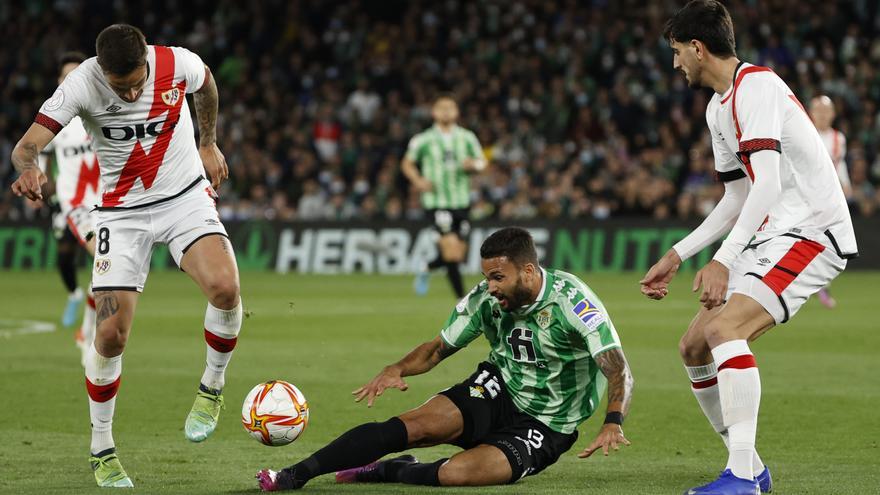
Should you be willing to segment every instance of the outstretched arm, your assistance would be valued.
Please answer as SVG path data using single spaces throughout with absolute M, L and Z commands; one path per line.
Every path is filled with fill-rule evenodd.
M 206 74 L 204 83 L 200 89 L 194 93 L 194 104 L 199 130 L 199 151 L 205 170 L 215 189 L 219 187 L 221 182 L 228 177 L 228 167 L 224 157 L 217 146 L 216 127 L 219 103 L 219 98 L 217 85 L 209 69 L 205 67 Z
M 365 385 L 353 391 L 352 394 L 356 396 L 355 401 L 359 402 L 366 397 L 368 407 L 372 406 L 375 398 L 381 395 L 387 388 L 397 388 L 404 392 L 409 386 L 404 382 L 403 377 L 426 373 L 447 357 L 455 353 L 459 348 L 448 347 L 439 336 L 434 339 L 418 346 L 396 363 L 385 367 L 375 378 Z
M 621 348 L 613 348 L 599 354 L 594 358 L 608 381 L 608 404 L 605 422 L 596 438 L 578 457 L 584 458 L 588 457 L 601 447 L 605 456 L 609 455 L 609 447 L 618 450 L 620 444 L 630 445 L 629 441 L 624 436 L 621 425 L 629 410 L 631 400 L 634 381 L 624 354 Z
M 33 123 L 16 145 L 13 150 L 11 159 L 15 169 L 19 172 L 20 176 L 11 186 L 13 193 L 17 196 L 24 196 L 34 201 L 43 199 L 41 186 L 46 182 L 46 174 L 40 169 L 38 160 L 39 154 L 54 137 L 54 133 L 42 125 Z

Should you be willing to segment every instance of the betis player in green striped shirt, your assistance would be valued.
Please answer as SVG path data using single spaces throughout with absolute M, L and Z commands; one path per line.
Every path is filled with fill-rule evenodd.
M 628 443 L 621 426 L 630 406 L 633 381 L 616 330 L 599 298 L 578 278 L 562 271 L 540 268 L 534 244 L 527 230 L 507 227 L 489 236 L 481 247 L 482 269 L 486 279 L 460 301 L 436 338 L 419 346 L 398 362 L 385 367 L 373 380 L 353 392 L 358 402 L 366 398 L 369 407 L 388 388 L 408 389 L 403 377 L 425 373 L 449 356 L 482 335 L 489 342 L 489 356 L 468 379 L 442 391 L 417 408 L 381 423 L 369 423 L 353 428 L 305 460 L 278 472 L 264 470 L 257 474 L 262 490 L 298 489 L 315 476 L 336 471 L 336 482 L 395 482 L 424 485 L 473 486 L 511 483 L 549 467 L 577 441 L 577 427 L 594 413 L 607 385 L 608 403 L 604 424 L 596 438 L 577 456 L 584 458 L 601 449 L 605 455 Z M 450 458 L 420 463 L 410 454 L 379 461 L 384 455 L 412 448 L 437 445 L 452 444 L 465 449 Z
M 456 102 L 449 96 L 440 96 L 433 102 L 432 111 L 434 125 L 411 139 L 401 166 L 403 172 L 421 196 L 422 204 L 440 236 L 438 243 L 438 258 L 420 268 L 415 285 L 416 293 L 423 296 L 428 290 L 429 270 L 446 267 L 449 280 L 457 297 L 464 297 L 464 287 L 458 264 L 464 261 L 467 251 L 466 239 L 470 229 L 468 220 L 470 201 L 470 176 L 485 170 L 486 164 L 481 146 L 473 132 L 456 125 L 459 113 Z

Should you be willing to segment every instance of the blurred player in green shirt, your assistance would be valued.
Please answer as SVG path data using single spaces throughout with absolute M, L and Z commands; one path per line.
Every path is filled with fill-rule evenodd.
M 439 254 L 435 260 L 421 267 L 414 286 L 418 294 L 423 295 L 428 291 L 429 271 L 445 266 L 449 280 L 457 297 L 464 297 L 464 287 L 458 264 L 464 261 L 467 251 L 466 239 L 470 229 L 468 218 L 470 203 L 470 175 L 484 171 L 486 163 L 481 147 L 474 133 L 456 125 L 459 113 L 455 100 L 449 96 L 440 96 L 434 102 L 432 109 L 434 126 L 416 135 L 410 140 L 406 154 L 402 162 L 402 171 L 421 195 L 422 206 L 432 220 L 440 236 L 438 243 Z
M 481 246 L 482 270 L 486 278 L 458 303 L 437 337 L 415 348 L 400 361 L 384 368 L 373 380 L 353 392 L 357 401 L 367 399 L 368 406 L 388 388 L 408 389 L 403 377 L 425 373 L 482 334 L 490 344 L 488 357 L 467 380 L 442 391 L 417 408 L 381 423 L 367 423 L 352 429 L 306 459 L 279 472 L 264 470 L 256 475 L 264 491 L 298 489 L 318 475 L 336 471 L 337 482 L 396 482 L 421 485 L 466 486 L 507 484 L 539 472 L 556 462 L 577 441 L 577 427 L 595 412 L 606 384 L 608 389 L 607 415 L 597 438 L 578 455 L 583 458 L 602 448 L 605 454 L 629 443 L 620 427 L 629 408 L 633 381 L 615 328 L 599 298 L 582 281 L 569 273 L 539 267 L 533 239 L 526 230 L 508 227 L 489 236 Z M 421 464 L 410 454 L 377 462 L 388 453 L 448 443 L 466 449 L 449 458 Z

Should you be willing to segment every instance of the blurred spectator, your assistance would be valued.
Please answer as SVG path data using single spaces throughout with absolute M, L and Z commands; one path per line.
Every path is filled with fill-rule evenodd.
M 221 215 L 228 219 L 266 218 L 288 220 L 376 219 L 417 220 L 425 215 L 397 169 L 409 136 L 430 125 L 429 103 L 438 92 L 452 91 L 461 105 L 461 123 L 477 133 L 492 167 L 473 182 L 474 218 L 530 219 L 537 218 L 604 219 L 625 216 L 690 219 L 707 215 L 724 190 L 714 179 L 714 164 L 704 116 L 710 90 L 691 90 L 672 68 L 672 53 L 660 35 L 665 19 L 683 2 L 595 1 L 530 2 L 526 0 L 334 2 L 291 0 L 193 2 L 157 12 L 158 4 L 141 0 L 109 3 L 67 0 L 60 2 L 6 2 L 0 9 L 0 25 L 16 49 L 0 51 L 0 219 L 28 218 L 36 214 L 8 192 L 15 175 L 9 162 L 13 143 L 30 124 L 39 106 L 54 90 L 56 56 L 68 49 L 92 50 L 96 33 L 112 22 L 130 22 L 142 28 L 152 43 L 184 45 L 201 55 L 217 76 L 221 97 L 217 137 L 230 165 L 231 179 L 219 190 Z M 838 108 L 834 126 L 848 135 L 854 214 L 873 215 L 880 207 L 880 108 L 880 4 L 866 1 L 824 2 L 731 0 L 727 2 L 737 28 L 738 56 L 745 61 L 772 66 L 804 102 L 821 92 L 830 95 Z

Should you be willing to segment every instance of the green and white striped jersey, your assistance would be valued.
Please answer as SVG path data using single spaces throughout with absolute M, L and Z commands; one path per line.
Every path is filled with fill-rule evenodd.
M 446 345 L 457 348 L 464 347 L 483 333 L 491 347 L 488 360 L 500 370 L 508 392 L 519 410 L 537 419 L 555 431 L 567 434 L 573 432 L 579 424 L 591 416 L 599 404 L 607 382 L 594 359 L 601 352 L 621 346 L 618 335 L 601 301 L 589 287 L 575 276 L 562 271 L 542 269 L 543 283 L 539 298 L 531 306 L 510 312 L 503 311 L 495 298 L 489 294 L 487 281 L 483 281 L 459 302 L 440 334 Z
M 474 132 L 455 125 L 449 133 L 442 133 L 436 125 L 412 137 L 408 145 L 406 157 L 419 165 L 422 175 L 434 185 L 434 191 L 422 193 L 421 199 L 423 207 L 427 209 L 455 209 L 468 208 L 470 201 L 470 178 L 463 168 L 463 161 L 467 158 L 483 158 L 483 151 Z

